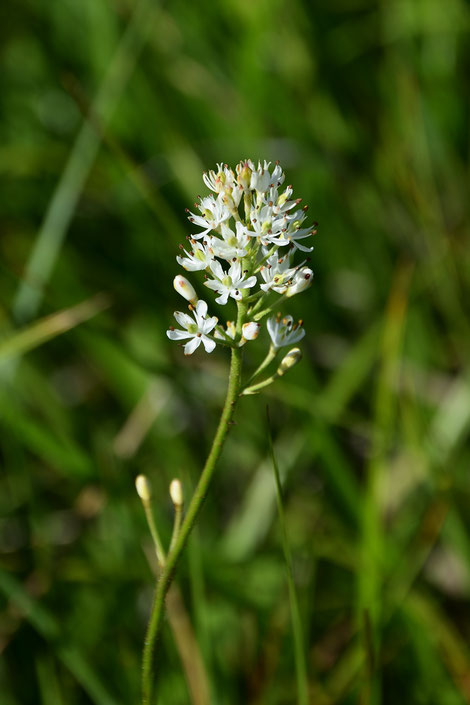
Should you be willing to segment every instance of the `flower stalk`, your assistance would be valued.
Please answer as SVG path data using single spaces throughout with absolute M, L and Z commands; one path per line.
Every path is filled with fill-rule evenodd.
M 172 546 L 166 558 L 156 585 L 150 618 L 144 643 L 142 681 L 142 705 L 150 705 L 152 696 L 153 682 L 153 664 L 155 647 L 161 628 L 164 609 L 165 598 L 172 581 L 175 569 L 207 494 L 214 472 L 216 465 L 232 422 L 235 409 L 241 391 L 242 349 L 234 347 L 231 352 L 231 360 L 227 393 L 219 424 L 208 456 L 180 529 L 174 538 Z M 241 332 L 245 320 L 247 307 L 244 301 L 238 301 L 237 331 Z
M 301 227 L 306 217 L 306 207 L 298 209 L 301 199 L 292 199 L 292 186 L 283 187 L 285 176 L 278 162 L 271 169 L 269 162 L 254 164 L 250 159 L 239 163 L 234 171 L 223 164 L 203 175 L 204 184 L 214 193 L 200 198 L 195 205 L 199 213 L 188 212 L 189 222 L 201 230 L 187 237 L 189 245 L 180 245 L 181 254 L 175 259 L 187 272 L 204 274 L 204 284 L 220 306 L 237 304 L 236 323 L 233 316 L 223 327 L 216 316 L 210 315 L 208 303 L 198 297 L 196 288 L 183 276 L 177 275 L 174 280 L 174 288 L 188 303 L 189 312 L 175 311 L 174 316 L 179 329 L 171 325 L 167 331 L 168 338 L 183 345 L 184 355 L 191 355 L 199 348 L 210 354 L 219 345 L 232 348 L 227 394 L 215 436 L 195 490 L 184 514 L 182 489 L 178 479 L 171 482 L 170 491 L 175 511 L 172 535 L 167 555 L 161 543 L 150 506 L 151 492 L 147 481 L 138 478 L 137 489 L 142 500 L 154 543 L 160 568 L 144 644 L 142 674 L 142 705 L 154 703 L 154 679 L 153 670 L 156 646 L 161 630 L 166 597 L 181 555 L 206 497 L 240 396 L 256 393 L 283 375 L 301 359 L 299 348 L 292 349 L 282 360 L 275 373 L 261 382 L 255 382 L 274 360 L 280 348 L 297 342 L 305 335 L 301 321 L 295 323 L 291 315 L 270 317 L 266 327 L 271 341 L 267 354 L 243 389 L 241 381 L 243 348 L 258 339 L 261 328 L 260 321 L 283 301 L 307 289 L 312 284 L 313 272 L 302 262 L 295 265 L 294 258 L 298 252 L 310 252 L 314 249 L 302 243 L 316 232 L 316 226 Z

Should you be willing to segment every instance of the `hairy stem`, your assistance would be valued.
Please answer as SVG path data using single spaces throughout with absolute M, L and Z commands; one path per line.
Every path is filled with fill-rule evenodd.
M 241 348 L 232 348 L 228 388 L 225 402 L 217 430 L 208 456 L 180 529 L 169 552 L 156 585 L 149 623 L 144 644 L 142 675 L 142 705 L 151 705 L 153 685 L 153 667 L 155 644 L 160 633 L 164 612 L 165 598 L 172 581 L 175 569 L 207 494 L 214 472 L 217 461 L 220 455 L 231 424 L 236 404 L 240 394 L 241 385 L 242 352 Z M 245 300 L 237 301 L 238 310 L 237 327 L 237 332 L 239 335 L 246 317 L 247 305 Z

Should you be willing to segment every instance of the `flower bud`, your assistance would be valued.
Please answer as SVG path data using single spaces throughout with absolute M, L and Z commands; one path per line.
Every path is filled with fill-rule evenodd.
M 195 291 L 193 287 L 189 281 L 184 277 L 180 275 L 176 275 L 173 281 L 173 284 L 176 291 L 188 301 L 192 304 L 195 305 L 198 299 Z
M 245 190 L 249 190 L 250 186 L 252 171 L 247 161 L 246 163 L 241 163 L 237 165 L 236 169 L 237 173 L 237 181 L 240 186 Z
M 282 376 L 298 363 L 302 357 L 302 351 L 298 348 L 293 348 L 285 355 L 280 364 L 277 370 L 277 375 Z
M 242 335 L 245 340 L 253 340 L 257 338 L 259 331 L 260 327 L 260 323 L 254 321 L 243 324 L 242 329 Z
M 286 293 L 286 297 L 291 297 L 301 292 L 310 287 L 313 281 L 313 271 L 307 267 L 303 267 L 297 271 L 294 277 L 292 285 L 288 287 Z
M 150 501 L 152 493 L 150 484 L 146 476 L 141 474 L 136 477 L 135 484 L 137 492 L 140 498 L 144 503 Z
M 176 509 L 178 509 L 182 507 L 184 501 L 183 494 L 182 485 L 179 479 L 173 479 L 170 484 L 169 491 L 172 502 Z

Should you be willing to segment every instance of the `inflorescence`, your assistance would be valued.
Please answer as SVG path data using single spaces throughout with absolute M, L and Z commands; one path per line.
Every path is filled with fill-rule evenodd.
M 205 271 L 205 286 L 216 294 L 215 302 L 225 306 L 231 298 L 237 301 L 243 300 L 247 306 L 247 319 L 239 331 L 230 320 L 223 328 L 215 316 L 208 316 L 208 304 L 197 297 L 196 291 L 185 277 L 178 275 L 174 281 L 175 288 L 188 302 L 192 315 L 175 311 L 175 319 L 182 329 L 171 327 L 167 332 L 169 339 L 180 341 L 185 339 L 184 354 L 190 355 L 202 344 L 207 352 L 211 352 L 217 344 L 239 347 L 258 336 L 261 319 L 270 314 L 279 303 L 305 290 L 313 283 L 313 273 L 305 259 L 296 265 L 293 261 L 297 252 L 309 253 L 314 249 L 305 244 L 306 240 L 316 233 L 316 223 L 305 228 L 307 206 L 300 207 L 301 199 L 294 199 L 292 186 L 283 187 L 285 176 L 279 164 L 270 169 L 270 162 L 258 163 L 257 168 L 251 160 L 239 162 L 235 171 L 223 164 L 203 175 L 204 184 L 214 193 L 199 199 L 195 206 L 200 213 L 188 212 L 189 221 L 200 230 L 188 237 L 188 247 L 180 246 L 182 253 L 175 259 L 188 272 Z M 272 350 L 298 342 L 304 335 L 302 321 L 294 322 L 291 316 L 278 314 L 266 321 Z M 273 294 L 278 296 L 270 304 Z

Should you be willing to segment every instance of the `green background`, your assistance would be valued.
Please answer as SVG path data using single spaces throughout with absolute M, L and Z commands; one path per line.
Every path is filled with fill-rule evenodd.
M 312 257 L 315 285 L 284 310 L 305 321 L 304 361 L 263 395 L 243 400 L 197 529 L 177 574 L 182 606 L 172 611 L 183 622 L 166 622 L 159 664 L 160 705 L 287 705 L 297 702 L 295 662 L 286 578 L 264 408 L 269 403 L 275 452 L 283 480 L 286 521 L 301 612 L 311 705 L 353 704 L 458 705 L 470 702 L 470 542 L 469 231 L 468 227 L 470 8 L 463 0 L 322 0 L 197 2 L 142 0 L 17 0 L 0 8 L 1 337 L 0 342 L 0 705 L 126 705 L 139 700 L 140 654 L 152 590 L 152 548 L 133 480 L 142 471 L 153 481 L 156 522 L 167 541 L 173 516 L 167 488 L 172 477 L 181 477 L 188 495 L 209 447 L 223 399 L 229 358 L 226 350 L 186 358 L 164 333 L 182 302 L 172 288 L 177 248 L 190 231 L 184 212 L 205 189 L 200 174 L 222 160 L 234 166 L 241 158 L 279 160 L 319 228 Z M 70 310 L 62 336 L 46 316 L 88 300 L 81 325 Z M 257 364 L 266 350 L 265 332 L 246 351 L 247 367 Z M 185 685 L 196 677 L 202 684 L 192 696 Z

